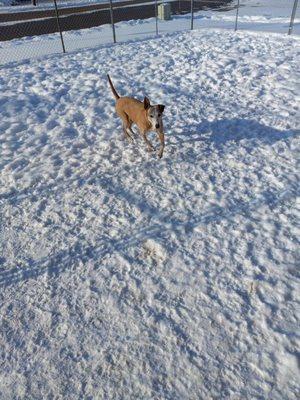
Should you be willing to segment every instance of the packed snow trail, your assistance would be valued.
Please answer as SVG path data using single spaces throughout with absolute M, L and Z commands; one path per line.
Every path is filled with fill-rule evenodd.
M 149 399 L 297 399 L 299 395 L 299 276 L 296 254 L 299 243 L 299 172 L 297 165 L 299 146 L 299 39 L 279 35 L 238 33 L 217 30 L 188 32 L 136 43 L 49 57 L 0 70 L 0 379 L 0 398 Z M 133 145 L 125 142 L 106 78 L 107 71 L 111 74 L 117 91 L 122 95 L 147 96 L 154 102 L 165 104 L 166 149 L 162 160 L 147 152 L 137 133 Z

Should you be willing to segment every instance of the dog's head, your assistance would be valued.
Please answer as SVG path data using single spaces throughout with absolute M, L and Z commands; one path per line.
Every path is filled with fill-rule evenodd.
M 152 105 L 151 106 L 150 101 L 146 96 L 144 99 L 144 107 L 147 113 L 147 118 L 151 125 L 153 130 L 157 130 L 161 129 L 163 125 L 162 122 L 162 116 L 165 106 L 160 104 L 156 105 Z

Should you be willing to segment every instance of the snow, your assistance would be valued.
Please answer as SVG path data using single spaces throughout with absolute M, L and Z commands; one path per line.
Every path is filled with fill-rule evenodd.
M 161 399 L 299 399 L 299 272 L 295 261 L 299 244 L 299 171 L 296 166 L 299 148 L 299 38 L 267 33 L 235 32 L 215 29 L 176 33 L 153 39 L 46 57 L 3 67 L 0 71 L 1 102 L 0 119 L 0 399 L 50 398 Z M 163 159 L 148 153 L 136 132 L 134 144 L 127 143 L 123 137 L 106 77 L 108 71 L 120 94 L 142 98 L 146 93 L 154 103 L 165 104 L 166 149 Z M 153 134 L 150 139 L 159 147 Z
M 290 22 L 294 1 L 295 0 L 241 0 L 240 3 L 238 23 L 239 29 L 251 29 L 286 33 Z M 231 22 L 231 23 L 235 22 L 236 15 L 236 11 L 232 10 L 223 15 L 216 13 L 209 12 L 212 19 L 216 21 Z M 295 21 L 295 30 L 297 34 L 300 34 L 299 26 L 300 20 L 300 12 L 298 6 Z

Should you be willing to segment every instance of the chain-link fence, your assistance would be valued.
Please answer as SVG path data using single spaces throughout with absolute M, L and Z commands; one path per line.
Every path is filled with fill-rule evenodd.
M 21 0 L 13 6 L 0 7 L 0 64 L 16 61 L 35 58 L 43 55 L 61 52 L 66 52 L 108 44 L 115 42 L 121 42 L 153 37 L 162 34 L 191 29 L 210 28 L 224 28 L 236 30 L 247 29 L 261 30 L 273 32 L 285 32 L 292 35 L 295 19 L 297 22 L 298 0 L 180 0 L 165 2 L 154 0 L 43 0 L 32 0 L 37 5 Z M 298 21 L 295 26 L 299 27 Z

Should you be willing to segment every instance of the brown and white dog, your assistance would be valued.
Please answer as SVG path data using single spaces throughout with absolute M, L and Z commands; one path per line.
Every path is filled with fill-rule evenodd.
M 113 85 L 109 75 L 107 75 L 110 86 L 116 101 L 116 111 L 122 121 L 124 134 L 128 139 L 134 141 L 130 133 L 134 133 L 131 128 L 133 123 L 137 125 L 142 136 L 148 147 L 149 151 L 155 150 L 147 137 L 148 131 L 153 131 L 157 132 L 161 146 L 158 154 L 160 159 L 162 157 L 165 145 L 163 127 L 162 116 L 165 106 L 160 104 L 156 105 L 151 105 L 149 100 L 146 96 L 143 102 L 129 97 L 120 97 L 116 91 Z

